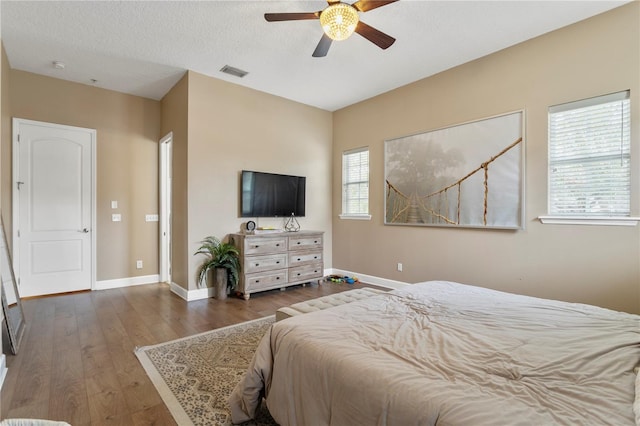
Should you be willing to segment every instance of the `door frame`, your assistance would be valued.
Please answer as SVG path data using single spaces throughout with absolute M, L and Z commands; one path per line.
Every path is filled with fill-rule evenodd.
M 93 129 L 25 119 L 13 117 L 12 120 L 12 222 L 13 226 L 12 235 L 12 261 L 18 287 L 20 283 L 20 270 L 19 266 L 20 250 L 20 244 L 15 242 L 19 241 L 20 218 L 18 182 L 20 177 L 19 172 L 19 145 L 20 124 L 26 124 L 61 129 L 86 131 L 91 134 L 91 230 L 90 235 L 91 243 L 90 276 L 91 278 L 90 289 L 94 290 L 96 285 L 97 277 L 96 267 L 97 263 L 97 185 L 96 177 L 97 155 L 97 131 Z
M 171 248 L 172 238 L 171 231 L 172 193 L 171 188 L 168 182 L 172 181 L 172 171 L 173 134 L 171 131 L 159 141 L 159 181 L 160 195 L 159 236 L 160 247 L 159 248 L 159 281 L 172 284 L 171 263 Z

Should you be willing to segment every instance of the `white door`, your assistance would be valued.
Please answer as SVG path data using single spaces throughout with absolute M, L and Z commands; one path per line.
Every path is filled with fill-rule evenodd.
M 159 157 L 160 161 L 159 167 L 160 173 L 160 251 L 160 281 L 171 284 L 171 213 L 172 195 L 171 191 L 172 187 L 172 132 L 160 139 L 159 146 L 160 153 Z
M 14 267 L 21 297 L 26 297 L 91 289 L 95 279 L 94 269 L 95 235 L 94 182 L 96 130 L 18 119 L 13 119 L 14 147 L 14 198 Z

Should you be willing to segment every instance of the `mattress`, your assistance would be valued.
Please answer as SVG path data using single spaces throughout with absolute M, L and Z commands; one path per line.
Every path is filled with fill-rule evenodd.
M 425 282 L 348 304 L 287 319 L 276 323 L 262 340 L 246 374 L 233 392 L 229 400 L 234 424 L 251 419 L 263 396 L 274 419 L 281 425 L 521 425 L 542 424 L 600 425 L 634 425 L 635 376 L 634 369 L 640 365 L 640 316 L 595 307 L 517 295 L 450 282 Z

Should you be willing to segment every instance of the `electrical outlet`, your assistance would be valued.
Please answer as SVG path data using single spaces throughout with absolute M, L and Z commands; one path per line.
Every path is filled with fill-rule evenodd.
M 138 269 L 142 269 L 143 267 L 143 261 L 141 260 L 137 260 L 136 263 L 136 268 Z
M 397 263 L 397 270 L 398 272 L 402 272 L 403 270 L 403 264 L 401 263 Z

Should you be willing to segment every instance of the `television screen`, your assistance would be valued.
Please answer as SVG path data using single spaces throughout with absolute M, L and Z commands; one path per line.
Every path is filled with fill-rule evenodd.
M 285 217 L 293 215 L 298 217 L 305 216 L 305 193 L 306 181 L 305 177 L 250 171 L 242 171 L 241 192 L 241 217 Z

